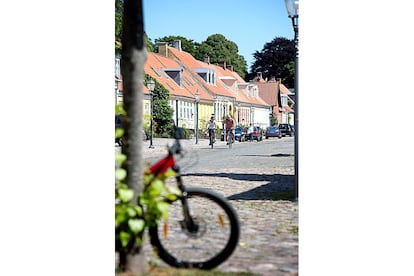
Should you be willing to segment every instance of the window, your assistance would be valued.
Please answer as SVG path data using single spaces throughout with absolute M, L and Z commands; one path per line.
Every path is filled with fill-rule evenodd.
M 205 82 L 209 84 L 216 85 L 216 71 L 208 68 L 195 68 L 194 70 Z
M 179 69 L 164 69 L 164 71 L 168 76 L 169 77 L 174 80 L 177 84 L 177 85 L 181 87 L 182 83 L 182 77 L 181 70 Z

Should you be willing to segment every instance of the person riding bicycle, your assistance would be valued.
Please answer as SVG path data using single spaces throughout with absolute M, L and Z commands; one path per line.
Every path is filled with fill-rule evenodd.
M 234 141 L 234 120 L 228 115 L 226 115 L 225 123 L 226 133 L 226 141 L 228 141 L 228 136 L 229 131 L 232 131 L 232 144 Z M 228 142 L 226 143 L 229 144 Z
M 213 143 L 215 143 L 215 133 L 216 125 L 213 115 L 208 122 L 207 126 L 209 137 L 209 141 L 211 141 L 211 137 L 213 137 Z M 211 145 L 211 142 L 208 144 Z

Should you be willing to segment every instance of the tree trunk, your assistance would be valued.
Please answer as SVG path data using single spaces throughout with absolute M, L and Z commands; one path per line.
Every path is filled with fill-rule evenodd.
M 122 41 L 122 47 L 121 70 L 123 78 L 124 92 L 124 107 L 127 114 L 124 125 L 126 142 L 122 149 L 123 153 L 127 155 L 127 160 L 124 166 L 127 172 L 127 184 L 134 192 L 134 202 L 137 202 L 138 195 L 142 190 L 143 161 L 142 156 L 143 125 L 142 121 L 143 115 L 142 109 L 143 95 L 144 65 L 147 57 L 144 38 L 142 0 L 124 0 L 124 11 Z M 145 271 L 145 258 L 140 246 L 136 245 L 134 249 L 125 255 L 121 254 L 120 259 L 120 267 L 122 267 L 127 271 L 138 273 Z

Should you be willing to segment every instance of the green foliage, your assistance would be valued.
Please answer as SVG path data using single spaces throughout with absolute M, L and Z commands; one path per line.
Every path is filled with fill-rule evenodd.
M 237 44 L 231 41 L 226 39 L 222 34 L 214 34 L 209 36 L 206 40 L 200 43 L 194 41 L 181 36 L 167 36 L 155 39 L 155 44 L 158 42 L 167 42 L 169 46 L 173 46 L 175 40 L 181 40 L 181 47 L 183 51 L 187 52 L 200 61 L 204 61 L 204 55 L 207 54 L 210 58 L 210 63 L 215 64 L 225 61 L 227 65 L 233 65 L 233 70 L 239 74 L 243 79 L 247 72 L 247 65 L 246 61 L 243 56 L 238 54 L 238 48 Z
M 277 115 L 276 117 L 274 113 L 272 113 L 270 119 L 270 125 L 273 126 L 277 126 L 278 124 Z
M 184 127 L 181 128 L 183 132 L 183 139 L 190 139 L 193 133 L 193 131 L 188 129 Z
M 295 45 L 293 40 L 289 40 L 286 38 L 281 37 L 277 37 L 271 41 L 265 44 L 261 52 L 257 51 L 254 54 L 255 61 L 251 67 L 251 73 L 247 74 L 246 80 L 248 81 L 254 78 L 257 72 L 262 72 L 263 78 L 267 78 L 269 79 L 272 77 L 281 78 L 284 82 L 287 87 L 294 87 L 294 67 L 292 71 L 292 64 L 294 64 L 295 50 Z
M 189 53 L 193 56 L 195 56 L 198 52 L 197 48 L 199 47 L 199 43 L 181 36 L 164 36 L 166 37 L 159 38 L 155 40 L 155 45 L 159 42 L 167 42 L 168 46 L 173 46 L 175 41 L 177 40 L 181 40 L 181 46 L 182 50 Z M 157 47 L 155 47 L 157 52 L 158 51 Z
M 145 32 L 144 35 L 146 44 L 146 48 L 148 52 L 154 52 L 155 48 L 155 46 L 153 42 L 151 40 L 147 35 Z
M 170 95 L 168 90 L 154 79 L 155 83 L 155 88 L 153 92 L 153 108 L 154 106 L 153 115 L 154 124 L 153 126 L 154 132 L 154 136 L 168 138 L 173 137 L 173 127 L 174 123 L 172 118 L 173 116 L 173 110 L 169 103 L 170 99 Z M 144 85 L 146 85 L 150 77 L 150 76 L 145 74 Z
M 115 0 L 115 51 L 116 55 L 121 53 L 122 45 L 121 43 L 122 39 L 122 32 L 123 12 L 123 8 L 124 0 Z M 154 45 L 148 37 L 146 33 L 144 33 L 147 51 L 152 52 L 154 52 Z
M 126 156 L 121 153 L 116 153 L 115 158 L 115 162 L 116 166 L 115 171 L 115 198 L 116 202 L 115 207 L 115 242 L 117 251 L 126 251 L 131 250 L 134 245 L 142 243 L 141 236 L 144 229 L 145 223 L 143 215 L 143 210 L 141 206 L 133 203 L 132 201 L 134 193 L 132 189 L 130 189 L 123 181 L 126 179 L 127 171 L 121 167 L 126 160 Z
M 175 175 L 174 171 L 170 170 L 163 174 L 155 176 L 147 169 L 144 174 L 144 186 L 143 191 L 138 198 L 138 203 L 132 202 L 134 195 L 134 191 L 127 186 L 124 182 L 128 172 L 122 168 L 122 164 L 127 160 L 127 156 L 121 153 L 116 153 L 115 159 L 115 237 L 116 251 L 126 253 L 132 250 L 134 246 L 142 244 L 142 234 L 146 227 L 152 226 L 158 223 L 161 217 L 168 218 L 168 213 L 169 205 L 164 199 L 175 200 L 182 194 L 175 186 L 167 185 L 165 181 L 166 179 Z M 122 104 L 116 107 L 116 115 L 123 112 Z M 115 130 L 123 130 L 119 128 Z
M 121 52 L 121 47 L 122 29 L 123 7 L 123 0 L 115 0 L 115 53 L 118 54 Z
M 194 57 L 199 60 L 203 61 L 205 59 L 203 57 L 206 53 L 210 58 L 210 63 L 215 64 L 225 61 L 227 65 L 233 65 L 233 70 L 239 74 L 243 78 L 245 77 L 246 73 L 247 64 L 243 56 L 238 54 L 238 48 L 237 44 L 231 41 L 226 39 L 222 34 L 213 34 L 200 44 Z

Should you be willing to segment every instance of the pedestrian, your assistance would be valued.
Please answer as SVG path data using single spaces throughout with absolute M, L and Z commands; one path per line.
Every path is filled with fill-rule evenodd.
M 235 137 L 233 132 L 234 128 L 234 120 L 228 115 L 226 115 L 225 123 L 226 131 L 226 141 L 228 141 L 228 136 L 228 135 L 231 130 L 232 134 L 232 143 L 234 143 L 234 137 Z M 226 143 L 229 144 L 228 142 Z
M 252 123 L 250 123 L 250 126 L 248 128 L 247 133 L 249 136 L 249 141 L 252 142 L 253 140 L 253 138 L 254 128 Z
M 211 138 L 213 135 L 213 143 L 215 143 L 215 135 L 216 125 L 213 115 L 208 122 L 207 124 L 207 128 L 209 136 L 209 141 L 210 141 L 209 145 L 211 145 Z

